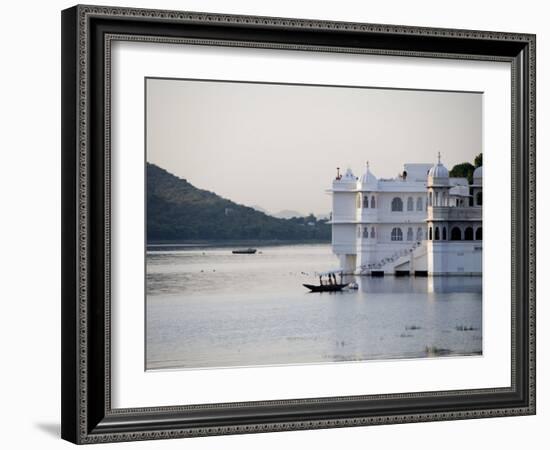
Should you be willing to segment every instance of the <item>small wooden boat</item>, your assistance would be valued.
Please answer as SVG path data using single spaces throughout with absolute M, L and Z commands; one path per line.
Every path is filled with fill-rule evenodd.
M 319 279 L 319 285 L 303 284 L 304 287 L 308 288 L 312 292 L 335 292 L 340 291 L 344 288 L 350 284 L 348 283 L 343 283 L 343 274 L 342 270 L 333 270 L 326 272 L 322 273 L 318 273 Z M 340 277 L 340 283 L 337 282 L 336 275 L 338 274 Z
M 249 248 L 245 249 L 237 249 L 232 251 L 233 254 L 255 254 L 257 251 L 257 249 L 253 248 Z
M 348 283 L 344 284 L 341 283 L 337 284 L 327 284 L 319 285 L 303 284 L 304 287 L 308 288 L 312 292 L 335 292 L 340 291 L 348 285 Z

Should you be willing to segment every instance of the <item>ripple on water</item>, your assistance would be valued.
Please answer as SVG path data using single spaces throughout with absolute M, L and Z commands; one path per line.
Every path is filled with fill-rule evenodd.
M 376 278 L 358 277 L 359 290 L 336 293 L 308 293 L 301 283 L 316 282 L 315 273 L 338 267 L 337 260 L 331 253 L 329 245 L 264 246 L 257 255 L 232 255 L 229 248 L 211 248 L 147 253 L 146 355 L 148 369 L 218 367 L 320 363 L 385 359 L 443 357 L 482 354 L 482 301 L 480 277 L 439 277 L 435 278 L 393 277 Z

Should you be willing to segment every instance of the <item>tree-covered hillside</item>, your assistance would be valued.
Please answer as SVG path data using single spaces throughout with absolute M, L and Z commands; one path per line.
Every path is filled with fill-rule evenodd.
M 273 217 L 249 207 L 238 204 L 205 190 L 198 189 L 184 179 L 180 179 L 154 164 L 147 163 L 147 242 L 187 240 L 217 240 L 221 241 L 250 240 L 330 241 L 331 236 L 331 227 L 326 220 L 318 220 L 313 216 L 288 219 L 281 219 Z

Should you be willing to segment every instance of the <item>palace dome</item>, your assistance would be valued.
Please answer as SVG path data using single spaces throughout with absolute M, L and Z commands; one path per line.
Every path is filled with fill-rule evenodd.
M 449 174 L 448 170 L 443 164 L 439 163 L 438 163 L 432 167 L 429 171 L 428 173 L 428 177 L 437 178 L 449 178 Z
M 336 179 L 333 181 L 333 185 L 335 188 L 348 190 L 351 189 L 355 189 L 357 185 L 357 178 L 349 167 L 343 175 L 338 175 Z
M 428 184 L 448 184 L 449 180 L 449 172 L 447 168 L 441 163 L 440 153 L 438 151 L 438 162 L 429 170 L 428 175 Z
M 477 180 L 482 180 L 483 176 L 483 167 L 481 166 L 475 169 L 473 173 L 473 178 L 474 180 L 479 179 Z M 475 183 L 478 184 L 482 184 L 480 183 Z
M 362 186 L 372 186 L 377 184 L 378 180 L 370 170 L 369 168 L 369 164 L 367 163 L 366 169 L 365 173 L 361 176 L 359 180 Z
M 355 176 L 350 168 L 348 168 L 342 178 L 342 181 L 347 182 L 355 182 L 357 179 L 357 177 Z

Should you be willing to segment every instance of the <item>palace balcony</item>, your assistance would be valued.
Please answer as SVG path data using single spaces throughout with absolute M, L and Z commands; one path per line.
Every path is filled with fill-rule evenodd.
M 428 220 L 445 221 L 457 221 L 482 220 L 482 208 L 478 207 L 442 207 L 436 206 L 428 208 Z

